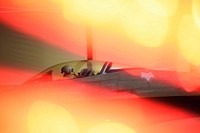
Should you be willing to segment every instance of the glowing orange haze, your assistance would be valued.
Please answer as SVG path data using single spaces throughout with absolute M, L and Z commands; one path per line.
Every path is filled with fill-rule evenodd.
M 68 1 L 62 4 L 62 0 L 56 4 L 52 1 L 46 0 L 41 1 L 37 0 L 1 0 L 0 18 L 3 23 L 12 27 L 17 30 L 35 37 L 56 46 L 75 53 L 84 56 L 86 51 L 85 29 L 85 25 L 92 24 L 95 59 L 116 61 L 116 62 L 138 66 L 157 68 L 166 68 L 173 69 L 188 70 L 186 66 L 178 63 L 189 61 L 193 64 L 199 64 L 199 52 L 191 53 L 192 50 L 200 51 L 198 44 L 198 38 L 200 34 L 198 29 L 199 19 L 198 13 L 199 7 L 186 2 L 174 0 L 170 1 L 164 0 L 160 3 L 156 0 L 148 2 L 124 3 L 120 0 L 121 4 L 118 3 L 114 2 L 115 8 L 122 13 L 110 12 L 109 5 L 104 7 L 106 12 L 101 11 L 100 4 L 95 4 L 95 13 L 100 13 L 101 16 L 109 15 L 105 18 L 108 19 L 114 15 L 118 15 L 105 24 L 101 24 L 102 18 L 95 22 L 91 21 L 91 16 L 95 20 L 96 15 L 87 13 L 93 13 L 94 8 L 86 8 L 88 3 L 79 3 L 79 6 L 88 11 L 83 10 L 86 16 L 73 16 L 77 8 L 72 9 L 71 13 L 65 7 Z M 0 122 L 0 132 L 12 133 L 16 131 L 22 133 L 38 133 L 38 127 L 45 133 L 51 131 L 63 133 L 69 131 L 79 132 L 78 130 L 91 133 L 99 131 L 110 130 L 102 116 L 102 114 L 115 122 L 108 124 L 115 132 L 125 130 L 125 129 L 131 133 L 141 131 L 140 127 L 157 122 L 188 118 L 194 116 L 193 114 L 173 107 L 140 99 L 136 96 L 132 95 L 135 99 L 121 99 L 106 101 L 104 95 L 99 95 L 99 90 L 95 87 L 83 88 L 77 83 L 66 83 L 59 86 L 65 86 L 60 88 L 49 86 L 43 87 L 36 85 L 19 88 L 0 88 Z M 31 76 L 32 72 L 21 71 L 13 68 L 1 67 L 1 78 L 8 80 L 16 80 L 14 76 L 25 73 Z M 169 132 L 164 129 L 174 129 L 174 132 L 180 132 L 185 131 L 184 128 L 169 127 L 161 127 L 156 130 L 144 130 L 144 132 Z M 200 131 L 195 129 L 200 126 L 197 120 L 191 127 L 194 131 Z M 121 9 L 122 4 L 135 7 L 134 10 L 126 10 L 126 6 Z M 103 93 L 109 94 L 110 99 L 113 93 L 103 90 Z M 184 8 L 193 8 L 193 14 Z M 194 42 L 192 48 L 188 47 L 191 40 Z M 185 32 L 189 32 L 192 36 L 185 37 Z M 164 114 L 158 118 L 160 111 Z M 15 74 L 16 75 L 9 75 L 9 71 Z M 69 20 L 69 15 L 73 19 L 79 20 Z M 82 2 L 79 0 L 73 0 L 76 2 Z M 190 15 L 185 17 L 186 13 Z M 83 99 L 88 102 L 82 102 Z M 71 125 L 69 128 L 65 125 Z M 77 3 L 71 2 L 72 5 Z M 186 24 L 187 28 L 183 28 Z M 167 113 L 170 115 L 165 117 Z M 51 128 L 47 128 L 50 124 Z M 78 21 L 81 20 L 81 25 Z M 83 21 L 86 24 L 82 25 Z M 54 122 L 61 122 L 59 124 Z
M 156 68 L 166 68 L 184 70 L 188 70 L 188 67 L 181 63 L 187 60 L 197 65 L 199 61 L 190 57 L 190 52 L 182 55 L 182 50 L 177 47 L 179 43 L 178 40 L 177 33 L 179 30 L 180 21 L 184 14 L 191 14 L 190 9 L 191 9 L 190 2 L 176 1 L 153 1 L 149 3 L 125 1 L 118 0 L 119 3 L 108 3 L 112 1 L 107 1 L 107 5 L 112 4 L 116 6 L 112 10 L 106 9 L 111 6 L 103 6 L 104 1 L 94 1 L 94 7 L 86 7 L 90 4 L 85 1 L 81 4 L 81 0 L 76 0 L 80 3 L 77 5 L 75 0 L 74 2 L 65 1 L 65 3 L 59 4 L 62 0 L 57 4 L 53 1 L 45 0 L 41 2 L 36 0 L 29 1 L 17 0 L 4 0 L 1 5 L 2 7 L 23 8 L 31 11 L 20 12 L 10 8 L 9 11 L 5 8 L 0 15 L 1 20 L 6 24 L 13 27 L 17 30 L 29 34 L 56 46 L 83 56 L 85 56 L 86 49 L 85 28 L 85 24 L 92 24 L 93 34 L 94 50 L 95 54 L 93 58 L 101 60 L 110 60 L 132 65 Z M 79 6 L 82 10 L 86 9 L 90 12 L 81 12 L 84 16 L 75 12 Z M 90 13 L 94 10 L 94 12 L 100 15 L 97 20 L 95 15 Z M 74 5 L 70 9 L 64 7 L 68 4 Z M 105 14 L 110 15 L 110 18 L 103 18 Z M 101 6 L 105 9 L 101 11 Z M 107 20 L 110 22 L 105 22 L 102 20 Z M 180 36 L 180 38 L 184 40 L 184 37 Z M 132 7 L 138 7 L 138 9 Z M 136 9 L 134 10 L 128 10 L 130 9 Z M 69 16 L 72 16 L 71 20 Z M 78 16 L 73 16 L 75 14 Z
M 70 1 L 53 1 L 46 0 L 42 1 L 34 0 L 27 1 L 21 0 L 2 0 L 1 5 L 0 18 L 3 23 L 12 27 L 17 30 L 28 34 L 44 41 L 49 42 L 49 44 L 77 54 L 85 57 L 86 51 L 85 25 L 91 24 L 93 33 L 94 55 L 94 59 L 101 60 L 108 60 L 131 65 L 137 67 L 144 67 L 158 69 L 164 69 L 185 71 L 189 70 L 188 62 L 198 65 L 200 61 L 199 58 L 199 41 L 200 29 L 198 29 L 199 12 L 198 2 L 197 0 L 193 2 L 170 0 L 157 1 L 157 0 L 147 2 L 137 1 L 92 1 L 95 3 L 91 3 L 87 0 L 83 2 L 80 0 Z M 110 4 L 114 5 L 113 6 L 110 11 Z M 93 13 L 98 14 L 98 19 Z M 109 5 L 104 6 L 105 2 Z M 74 5 L 69 8 L 66 8 L 71 5 Z M 188 13 L 189 17 L 185 17 Z M 182 33 L 188 33 L 186 35 Z
M 18 84 L 17 85 L 21 84 L 29 78 L 30 78 L 36 74 L 37 72 L 29 70 L 23 70 L 18 68 L 14 68 L 5 66 L 0 66 L 0 74 L 1 72 L 0 81 L 0 85 L 14 85 Z
M 81 84 L 68 81 L 58 85 L 55 87 L 56 83 L 49 84 L 49 83 L 42 87 L 42 84 L 34 85 L 28 85 L 12 88 L 0 88 L 0 108 L 1 106 L 0 115 L 0 129 L 1 133 L 11 133 L 15 131 L 20 131 L 20 133 L 36 133 L 39 131 L 42 133 L 46 133 L 50 131 L 53 133 L 64 133 L 67 131 L 72 131 L 75 133 L 89 132 L 90 133 L 103 131 L 106 132 L 110 131 L 112 133 L 122 133 L 124 129 L 128 133 L 142 132 L 155 133 L 159 132 L 164 129 L 169 128 L 175 133 L 177 130 L 182 131 L 179 126 L 175 127 L 172 126 L 162 127 L 158 130 L 153 129 L 149 130 L 147 126 L 156 123 L 171 121 L 175 121 L 181 119 L 188 119 L 196 115 L 181 109 L 180 109 L 154 101 L 143 99 L 140 98 L 131 94 L 120 92 L 111 92 L 107 90 L 95 88 L 92 86 L 84 86 Z M 195 122 L 192 129 L 196 127 L 199 123 Z

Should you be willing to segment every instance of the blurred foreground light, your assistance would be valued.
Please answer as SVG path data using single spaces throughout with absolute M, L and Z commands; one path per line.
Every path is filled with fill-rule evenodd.
M 126 4 L 128 5 L 124 7 L 127 8 L 123 11 L 125 11 L 121 16 L 122 25 L 125 31 L 130 38 L 135 42 L 145 46 L 152 47 L 156 47 L 161 45 L 165 38 L 167 33 L 168 33 L 169 27 L 168 17 L 162 16 L 158 16 L 150 12 L 139 3 L 136 1 L 132 2 Z
M 35 102 L 31 107 L 29 111 L 28 118 L 28 125 L 29 133 L 79 133 L 79 130 L 73 118 L 64 108 L 60 107 L 60 106 L 45 102 L 39 101 L 37 102 Z
M 96 25 L 102 24 L 112 20 L 115 18 L 120 10 L 120 1 L 123 1 L 121 0 L 65 0 L 64 3 L 63 10 L 65 18 L 74 22 L 83 24 Z
M 184 16 L 181 21 L 178 33 L 178 40 L 179 48 L 183 56 L 191 63 L 195 65 L 200 65 L 200 33 L 200 29 L 198 28 L 193 20 L 192 16 Z
M 101 124 L 100 124 L 94 127 L 87 132 L 88 133 L 136 133 L 133 129 L 125 125 L 120 123 L 106 122 Z
M 137 0 L 143 7 L 144 5 L 145 10 L 146 8 L 148 13 L 148 11 L 150 12 L 154 14 L 154 15 L 165 16 L 170 16 L 174 14 L 175 14 L 176 11 L 178 6 L 178 0 Z
M 193 17 L 195 21 L 195 22 L 199 28 L 200 30 L 200 0 L 193 0 L 192 7 L 192 11 Z

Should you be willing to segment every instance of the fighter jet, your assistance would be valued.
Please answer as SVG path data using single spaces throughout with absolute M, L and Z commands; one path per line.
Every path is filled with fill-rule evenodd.
M 91 85 L 97 88 L 104 88 L 108 89 L 112 91 L 121 92 L 129 92 L 137 95 L 141 97 L 154 97 L 175 96 L 198 95 L 198 90 L 200 86 L 197 81 L 200 79 L 200 75 L 192 73 L 171 71 L 158 70 L 154 70 L 143 68 L 136 68 L 107 61 L 103 62 L 104 61 L 86 60 L 80 60 L 78 61 L 73 61 L 61 63 L 48 68 L 37 75 L 33 77 L 24 83 L 24 85 L 29 84 L 44 84 L 42 85 L 49 84 L 61 84 L 65 82 L 73 81 L 80 84 L 84 84 L 86 87 Z

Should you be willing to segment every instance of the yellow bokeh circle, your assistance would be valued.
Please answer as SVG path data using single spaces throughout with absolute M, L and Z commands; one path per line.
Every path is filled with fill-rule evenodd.
M 182 54 L 188 61 L 194 65 L 200 65 L 200 34 L 200 30 L 195 23 L 193 17 L 189 15 L 183 17 L 180 23 L 178 34 L 178 45 L 180 50 Z

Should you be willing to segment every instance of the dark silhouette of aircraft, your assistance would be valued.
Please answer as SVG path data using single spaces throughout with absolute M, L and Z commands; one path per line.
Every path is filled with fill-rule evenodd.
M 198 80 L 200 79 L 199 75 L 194 73 L 178 72 L 174 71 L 154 70 L 142 68 L 131 68 L 130 66 L 122 65 L 115 63 L 106 61 L 106 62 L 101 61 L 89 60 L 81 60 L 79 61 L 74 61 L 62 63 L 48 68 L 37 75 L 28 80 L 23 84 L 47 84 L 51 82 L 55 84 L 59 84 L 63 82 L 74 81 L 77 83 L 82 83 L 86 85 L 93 85 L 99 88 L 105 88 L 113 91 L 122 92 L 129 92 L 137 95 L 141 97 L 154 97 L 175 96 L 179 96 L 198 95 L 199 93 L 197 92 L 199 88 Z M 193 91 L 188 91 L 188 88 Z

